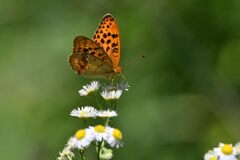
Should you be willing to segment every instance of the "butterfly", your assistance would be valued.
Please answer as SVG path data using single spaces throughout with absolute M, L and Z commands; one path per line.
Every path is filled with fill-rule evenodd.
M 69 57 L 68 61 L 72 68 L 76 73 L 85 77 L 92 78 L 100 78 L 113 79 L 116 74 L 120 74 L 122 72 L 122 68 L 119 66 L 120 56 L 120 37 L 119 33 L 118 26 L 114 18 L 111 14 L 106 14 L 103 18 L 92 39 L 80 35 L 75 38 L 73 44 L 73 49 L 72 53 Z

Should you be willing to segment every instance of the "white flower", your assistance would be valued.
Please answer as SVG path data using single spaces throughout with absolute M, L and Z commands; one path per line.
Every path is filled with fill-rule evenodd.
M 118 90 L 113 90 L 109 91 L 105 90 L 102 92 L 101 91 L 101 95 L 105 100 L 109 101 L 107 100 L 115 100 L 119 99 L 120 95 L 121 97 L 122 91 L 123 90 L 116 89 Z
M 95 138 L 93 137 L 92 136 L 89 131 L 89 129 L 79 129 L 75 134 L 73 137 L 72 136 L 68 142 L 68 145 L 73 147 L 74 148 L 83 149 L 89 146 L 93 140 Z
M 87 106 L 83 107 L 79 108 L 79 107 L 76 109 L 72 110 L 70 114 L 71 116 L 75 116 L 81 118 L 91 118 L 89 117 L 95 118 L 97 114 L 98 111 L 93 107 L 89 106 Z
M 108 109 L 109 110 L 102 110 L 97 112 L 97 116 L 100 117 L 107 118 L 110 117 L 108 118 L 112 117 L 116 117 L 117 115 L 116 111 L 112 110 L 112 111 Z
M 100 159 L 108 160 L 112 159 L 113 155 L 112 150 L 110 149 L 108 149 L 104 147 L 101 149 L 100 156 L 99 155 Z
M 218 147 L 216 148 L 214 148 L 214 153 L 215 151 L 218 156 L 219 156 L 219 160 L 237 160 L 236 156 L 235 158 L 236 153 L 236 149 L 231 145 L 233 144 L 226 144 L 220 143 Z
M 218 160 L 218 156 L 217 153 L 211 150 L 207 152 L 204 157 L 204 160 Z
M 234 144 L 236 145 L 234 146 L 236 150 L 236 154 L 239 155 L 240 155 L 240 142 L 236 143 L 238 144 Z
M 115 128 L 107 127 L 106 126 L 107 134 L 106 140 L 108 144 L 112 147 L 114 147 L 118 148 L 122 146 L 123 145 L 122 142 L 122 134 L 120 130 Z
M 128 85 L 128 82 L 123 82 L 118 84 L 117 83 L 117 88 L 121 89 L 122 90 L 128 91 L 130 89 L 127 89 L 131 86 Z
M 79 92 L 80 96 L 88 96 L 89 94 L 94 92 L 98 90 L 100 86 L 99 82 L 98 81 L 95 81 L 91 82 L 91 83 L 84 86 L 83 87 L 80 91 L 79 89 Z
M 89 127 L 90 133 L 94 139 L 95 140 L 99 142 L 103 140 L 106 140 L 106 128 L 104 126 L 100 125 L 97 125 L 94 127 L 91 126 Z
M 71 151 L 71 147 L 68 146 L 64 148 L 62 152 L 59 152 L 59 156 L 60 155 L 57 159 L 58 160 L 68 160 L 69 158 L 67 157 L 73 158 L 74 157 L 74 153 Z

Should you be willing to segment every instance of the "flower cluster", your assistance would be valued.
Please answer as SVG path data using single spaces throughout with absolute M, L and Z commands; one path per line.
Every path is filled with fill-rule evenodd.
M 240 156 L 240 143 L 238 143 L 234 145 L 230 144 L 226 144 L 220 143 L 218 147 L 212 148 L 214 149 L 209 151 L 205 154 L 204 159 L 205 160 L 237 160 L 237 157 Z
M 122 95 L 123 91 L 127 91 L 129 87 L 126 82 L 117 84 L 112 83 L 111 85 L 100 84 L 98 81 L 94 81 L 84 86 L 79 91 L 80 96 L 93 97 L 96 101 L 98 109 L 91 106 L 86 106 L 78 107 L 70 112 L 70 116 L 77 117 L 83 120 L 84 126 L 76 131 L 76 132 L 68 141 L 65 148 L 59 154 L 58 160 L 72 160 L 75 156 L 73 152 L 74 149 L 78 150 L 83 160 L 85 160 L 85 151 L 92 143 L 96 147 L 97 155 L 97 159 L 102 160 L 107 160 L 113 158 L 113 151 L 108 147 L 114 148 L 118 148 L 123 146 L 122 137 L 122 132 L 117 128 L 110 127 L 108 123 L 111 118 L 118 116 L 116 109 L 117 101 L 120 97 Z M 86 120 L 92 118 L 101 118 L 103 123 L 94 126 L 90 126 L 86 127 Z M 102 101 L 106 101 L 104 105 L 100 104 L 100 102 L 103 103 Z M 103 100 L 99 100 L 99 96 L 101 99 Z
M 128 83 L 124 82 L 124 83 L 117 84 L 113 86 L 107 86 L 103 85 L 102 90 L 100 94 L 104 99 L 108 101 L 115 100 L 119 99 L 122 94 L 123 89 L 124 90 L 128 91 L 129 86 Z M 94 81 L 89 84 L 86 85 L 81 89 L 79 91 L 80 96 L 90 96 L 95 93 L 97 92 L 97 91 L 100 87 L 100 83 L 98 81 Z
M 87 96 L 91 94 L 92 93 L 93 93 L 99 89 L 100 85 L 98 81 L 95 81 L 91 82 L 91 83 L 84 86 L 83 87 L 80 91 L 79 89 L 79 92 L 80 96 Z
M 84 106 L 86 107 L 80 107 L 82 108 L 78 107 L 78 108 L 71 111 L 70 115 L 73 116 L 81 118 L 90 118 L 101 117 L 105 118 L 116 117 L 117 115 L 116 111 L 108 109 L 106 110 L 98 110 L 93 107 L 89 106 Z
M 93 126 L 89 126 L 89 127 L 84 129 L 80 129 L 76 132 L 74 136 L 70 138 L 67 145 L 70 146 L 71 146 L 72 149 L 76 148 L 79 149 L 84 149 L 88 147 L 92 142 L 106 142 L 109 146 L 119 148 L 121 145 L 122 147 L 122 134 L 120 130 L 116 128 L 113 128 L 108 126 L 104 127 L 105 126 L 98 124 L 100 125 Z

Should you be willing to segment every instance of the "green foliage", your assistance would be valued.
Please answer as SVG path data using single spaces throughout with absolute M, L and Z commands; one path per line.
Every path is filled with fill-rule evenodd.
M 240 104 L 239 100 L 240 92 L 240 56 L 239 51 L 240 1 L 232 0 L 192 0 L 180 1 L 176 0 L 148 1 L 125 0 L 119 1 L 95 0 L 86 1 L 74 0 L 67 1 L 59 0 L 44 0 L 40 1 L 24 0 L 0 0 L 0 71 L 1 75 L 0 82 L 0 115 L 1 159 L 22 160 L 30 159 L 39 160 L 50 160 L 55 159 L 67 140 L 81 125 L 78 120 L 69 116 L 70 111 L 80 105 L 90 105 L 91 101 L 80 98 L 77 91 L 89 80 L 75 75 L 67 63 L 67 59 L 72 49 L 72 41 L 75 36 L 80 35 L 91 37 L 101 19 L 107 12 L 114 15 L 119 24 L 121 37 L 121 63 L 130 86 L 130 90 L 121 97 L 119 112 L 120 117 L 113 121 L 123 131 L 124 147 L 115 152 L 117 159 L 185 160 L 202 159 L 205 152 L 220 142 L 234 143 L 240 139 Z

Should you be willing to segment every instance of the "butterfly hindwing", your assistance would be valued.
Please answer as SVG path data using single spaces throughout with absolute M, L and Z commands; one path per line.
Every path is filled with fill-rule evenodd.
M 114 75 L 115 74 L 113 70 L 113 67 L 106 63 L 102 63 L 104 62 L 100 59 L 94 56 L 89 54 L 84 53 L 80 56 L 85 56 L 88 62 L 87 65 L 87 70 L 85 70 L 84 76 L 88 77 L 101 78 L 112 78 Z
M 83 53 L 88 53 L 103 60 L 105 62 L 109 64 L 110 65 L 112 65 L 112 61 L 111 60 L 104 50 L 103 49 L 102 47 L 101 47 L 96 43 L 92 40 L 86 37 L 82 36 L 77 36 L 74 40 L 74 44 L 73 53 L 81 52 L 81 53 L 85 52 Z
M 86 37 L 82 36 L 77 36 L 74 40 L 74 46 L 72 55 L 70 55 L 69 60 L 69 62 L 73 69 L 74 70 L 79 74 L 87 77 L 102 78 L 108 78 L 114 74 L 112 61 L 106 53 L 102 47 L 101 47 L 96 43 L 92 40 Z
M 120 59 L 120 36 L 117 23 L 116 22 L 113 16 L 109 14 L 108 14 L 104 16 L 100 24 L 93 37 L 93 40 L 103 48 L 111 59 L 113 63 L 113 65 L 116 69 L 118 67 Z

